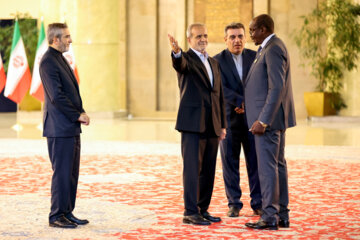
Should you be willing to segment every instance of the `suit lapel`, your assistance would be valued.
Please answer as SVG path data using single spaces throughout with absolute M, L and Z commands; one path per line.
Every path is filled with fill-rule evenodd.
M 79 91 L 79 89 L 77 81 L 75 75 L 72 70 L 71 66 L 68 64 L 66 59 L 61 55 L 59 55 L 58 60 L 60 64 L 68 75 L 72 81 L 76 89 Z
M 204 73 L 202 74 L 206 77 L 202 79 L 204 80 L 206 85 L 210 88 L 212 88 L 210 81 L 210 79 L 206 69 L 204 65 L 199 57 L 195 52 L 190 49 L 189 49 L 187 53 L 191 56 L 198 69 Z M 212 65 L 210 64 L 212 71 L 213 71 Z
M 248 61 L 249 57 L 248 52 L 246 49 L 244 49 L 243 54 L 243 76 L 244 79 L 245 81 L 246 77 L 244 78 L 244 76 L 247 76 L 250 68 L 252 64 L 252 62 Z
M 244 84 L 245 86 L 248 81 L 250 76 L 251 75 L 254 68 L 258 61 L 266 52 L 268 47 L 277 36 L 275 34 L 274 36 L 270 38 L 270 40 L 266 43 L 265 47 L 261 50 L 260 55 L 258 52 L 257 54 L 254 61 L 251 66 L 247 77 Z

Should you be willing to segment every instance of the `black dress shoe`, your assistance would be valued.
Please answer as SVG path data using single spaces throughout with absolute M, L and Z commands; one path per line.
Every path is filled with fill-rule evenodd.
M 73 214 L 71 214 L 65 217 L 69 220 L 69 221 L 78 225 L 84 225 L 89 223 L 89 221 L 85 219 L 80 219 L 76 218 Z
M 262 209 L 256 209 L 254 210 L 253 211 L 254 215 L 259 215 L 260 217 L 263 213 Z
M 284 228 L 289 228 L 290 227 L 290 223 L 289 220 L 284 220 L 280 219 L 279 222 L 279 227 Z
M 50 222 L 49 221 L 49 226 L 53 227 L 64 228 L 76 228 L 77 226 L 77 224 L 70 221 L 64 216 L 60 216 L 60 217 L 55 220 L 56 221 Z
M 201 216 L 198 214 L 194 214 L 196 215 L 184 216 L 183 221 L 183 223 L 197 225 L 210 225 L 211 223 L 211 222 L 205 219 Z
M 231 206 L 229 209 L 228 213 L 227 211 L 227 216 L 230 217 L 237 217 L 239 216 L 240 208 L 239 208 L 235 206 Z
M 209 221 L 214 222 L 220 222 L 221 220 L 221 218 L 219 217 L 212 216 L 208 213 L 210 212 L 205 212 L 201 214 L 203 218 L 204 218 Z
M 264 230 L 262 229 L 273 230 L 278 230 L 278 225 L 275 223 L 270 223 L 266 222 L 261 219 L 257 222 L 253 223 L 245 223 L 245 227 L 246 226 L 250 228 Z

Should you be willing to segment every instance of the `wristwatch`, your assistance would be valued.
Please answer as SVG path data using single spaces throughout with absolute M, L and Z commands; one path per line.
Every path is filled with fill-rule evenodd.
M 259 121 L 259 122 L 265 129 L 268 125 L 264 123 L 261 121 Z

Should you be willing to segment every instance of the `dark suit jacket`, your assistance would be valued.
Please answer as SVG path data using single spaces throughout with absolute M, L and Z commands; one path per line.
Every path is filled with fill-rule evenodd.
M 222 86 L 221 79 L 221 75 L 218 63 L 213 58 L 209 57 L 209 61 L 213 75 L 213 88 L 211 85 L 208 74 L 204 65 L 194 51 L 190 50 L 186 52 L 182 52 L 181 57 L 177 58 L 172 55 L 173 66 L 178 74 L 178 83 L 180 91 L 180 102 L 176 125 L 176 129 L 181 132 L 181 131 L 200 133 L 205 132 L 207 126 L 212 123 L 216 135 L 220 136 L 221 130 L 222 128 L 226 128 L 225 113 L 225 109 Z
M 230 128 L 234 130 L 241 128 L 243 123 L 247 125 L 246 120 L 244 114 L 238 114 L 233 110 L 237 107 L 241 107 L 241 105 L 244 101 L 244 95 L 243 82 L 246 78 L 249 70 L 256 56 L 256 52 L 252 50 L 245 48 L 242 53 L 243 62 L 242 71 L 242 75 L 243 79 L 241 79 L 237 71 L 231 52 L 227 48 L 213 57 L 219 62 L 221 73 L 221 77 L 224 91 L 224 95 L 226 104 L 226 115 L 228 123 Z
M 85 112 L 83 108 L 78 85 L 74 74 L 69 65 L 65 61 L 61 53 L 50 46 L 49 48 L 42 58 L 39 69 L 45 95 L 43 131 L 43 136 L 48 137 L 67 137 L 78 136 L 81 132 L 80 123 L 78 119 L 81 113 Z
M 256 56 L 256 59 L 251 67 L 246 80 L 245 81 L 245 91 L 246 109 L 248 125 L 251 126 L 257 119 L 269 125 L 271 129 L 282 130 L 296 125 L 295 113 L 291 81 L 290 68 L 290 59 L 286 48 L 284 44 L 277 36 L 273 36 L 262 50 L 260 54 Z

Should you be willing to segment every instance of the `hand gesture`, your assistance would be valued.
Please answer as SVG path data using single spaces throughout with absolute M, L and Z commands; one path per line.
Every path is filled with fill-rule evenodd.
M 180 47 L 178 46 L 178 42 L 176 40 L 172 35 L 168 34 L 168 36 L 172 50 L 175 54 L 179 53 L 180 51 Z

